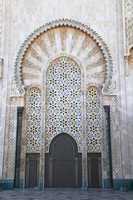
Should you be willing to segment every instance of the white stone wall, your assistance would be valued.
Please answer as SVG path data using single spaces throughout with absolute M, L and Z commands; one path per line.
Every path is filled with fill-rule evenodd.
M 127 69 L 126 73 L 127 71 L 126 78 L 126 85 L 127 101 L 127 119 L 128 129 L 127 129 L 129 140 L 128 146 L 129 150 L 129 157 L 131 162 L 130 163 L 130 172 L 132 175 L 133 178 L 133 153 L 132 149 L 133 145 L 133 50 L 131 51 L 130 52 L 130 53 L 128 57 L 126 57 L 125 62 L 127 61 Z
M 127 119 L 127 125 L 128 143 L 129 161 L 129 169 L 128 167 L 129 173 L 127 177 L 128 179 L 133 178 L 133 153 L 132 149 L 133 145 L 133 48 L 132 50 L 133 44 L 133 1 L 131 0 L 125 0 L 124 3 L 123 8 L 124 6 L 124 19 L 123 19 L 125 27 L 125 36 L 128 36 L 126 37 L 125 38 L 125 68 L 126 90 L 126 101 L 127 109 L 126 107 Z
M 58 0 L 52 1 L 53 0 L 41 1 L 38 4 L 38 0 L 14 0 L 12 6 L 13 11 L 12 12 L 12 37 L 13 58 L 15 59 L 18 50 L 19 50 L 20 46 L 30 33 L 32 33 L 35 29 L 44 24 L 53 20 L 63 18 L 67 18 L 76 20 L 81 22 L 87 25 L 90 25 L 104 40 L 108 45 L 110 49 L 112 55 L 114 59 L 114 63 L 117 67 L 117 13 L 116 0 L 102 0 L 102 2 L 100 5 L 99 0 L 84 0 L 80 1 L 74 0 L 73 1 L 69 0 L 61 0 L 63 1 Z
M 6 103 L 6 91 L 7 93 L 6 85 L 6 74 L 7 68 L 4 67 L 4 64 L 7 62 L 4 62 L 4 45 L 7 45 L 5 44 L 4 43 L 4 23 L 5 17 L 4 19 L 5 13 L 5 5 L 3 0 L 0 0 L 0 179 L 2 178 L 2 174 L 3 160 L 3 155 L 4 147 L 3 149 L 4 139 L 5 125 L 5 121 Z M 6 55 L 5 56 L 6 58 Z
M 128 130 L 127 128 L 129 140 L 128 146 L 129 150 L 130 166 L 129 171 L 131 175 L 131 177 L 130 176 L 129 174 L 129 178 L 132 178 L 133 178 L 133 149 L 132 151 L 133 147 L 133 86 L 132 88 L 133 84 L 133 69 L 130 73 L 130 74 L 127 78 L 127 83 L 126 81 L 127 85 L 127 118 Z

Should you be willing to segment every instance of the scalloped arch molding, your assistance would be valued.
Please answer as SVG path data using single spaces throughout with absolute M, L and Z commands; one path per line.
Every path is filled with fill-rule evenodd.
M 27 86 L 34 85 L 40 85 L 42 82 L 42 74 L 46 71 L 49 64 L 53 59 L 62 55 L 71 57 L 79 63 L 81 68 L 86 74 L 87 84 L 94 84 L 99 85 L 103 87 L 103 91 L 106 93 L 110 87 L 112 80 L 112 74 L 113 70 L 112 59 L 109 50 L 107 46 L 100 36 L 93 30 L 89 27 L 74 20 L 63 19 L 61 20 L 57 20 L 40 27 L 36 30 L 25 40 L 20 49 L 18 53 L 15 65 L 15 80 L 17 88 L 20 94 L 23 95 Z

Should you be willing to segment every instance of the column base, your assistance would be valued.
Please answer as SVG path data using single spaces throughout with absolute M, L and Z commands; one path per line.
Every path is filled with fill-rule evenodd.
M 82 186 L 81 189 L 83 191 L 87 191 L 88 189 L 88 187 L 86 186 Z

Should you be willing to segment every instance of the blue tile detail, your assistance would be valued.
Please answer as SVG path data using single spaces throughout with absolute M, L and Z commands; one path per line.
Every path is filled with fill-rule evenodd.
M 113 182 L 113 189 L 121 191 L 133 191 L 133 179 L 114 179 Z M 0 190 L 10 190 L 14 188 L 14 180 L 10 179 L 5 179 L 7 180 L 0 180 Z M 110 183 L 111 182 L 107 179 L 104 179 L 104 188 L 111 188 Z M 43 188 L 42 189 L 42 185 L 41 183 L 39 189 L 42 190 Z M 20 185 L 20 188 L 22 188 L 22 182 Z
M 10 179 L 5 179 L 7 180 L 0 180 L 0 187 L 1 189 L 5 190 L 8 189 L 6 190 L 10 189 L 13 189 L 14 187 L 14 180 Z
M 133 179 L 114 179 L 113 182 L 113 188 L 117 190 L 124 191 L 129 191 L 133 190 Z

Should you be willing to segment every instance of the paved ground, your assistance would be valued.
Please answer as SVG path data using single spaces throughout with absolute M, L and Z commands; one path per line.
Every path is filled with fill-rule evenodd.
M 20 191 L 15 190 L 13 191 L 1 191 L 0 194 L 0 200 L 133 200 L 133 192 L 128 192 L 126 193 L 122 192 L 110 191 L 106 191 L 94 190 L 84 191 L 77 189 L 47 189 L 43 192 L 30 190 Z

